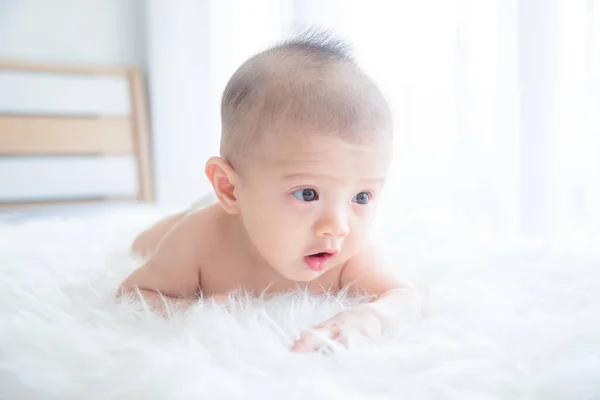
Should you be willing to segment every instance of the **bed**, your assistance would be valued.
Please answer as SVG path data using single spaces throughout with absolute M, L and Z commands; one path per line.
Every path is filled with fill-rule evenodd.
M 0 399 L 181 399 L 198 398 L 221 399 L 315 399 L 600 399 L 600 247 L 597 241 L 539 242 L 524 239 L 492 240 L 456 226 L 446 229 L 433 221 L 411 220 L 390 208 L 378 222 L 374 234 L 401 275 L 415 282 L 424 300 L 424 320 L 417 324 L 400 327 L 375 344 L 360 344 L 313 354 L 292 354 L 288 348 L 299 333 L 356 301 L 340 297 L 311 297 L 296 292 L 267 299 L 255 299 L 233 294 L 228 308 L 204 299 L 191 309 L 164 319 L 136 303 L 114 301 L 115 287 L 139 264 L 127 250 L 136 233 L 168 212 L 152 205 L 147 129 L 139 122 L 118 134 L 135 139 L 125 146 L 116 138 L 91 149 L 76 137 L 80 131 L 95 132 L 94 124 L 68 124 L 52 131 L 65 138 L 59 148 L 53 140 L 39 144 L 47 122 L 55 126 L 64 118 L 92 118 L 70 113 L 39 120 L 39 107 L 35 114 L 11 111 L 9 119 L 18 114 L 21 122 L 11 122 L 11 135 L 29 135 L 37 140 L 13 141 L 7 152 L 6 115 L 0 116 L 0 159 L 14 161 L 15 157 L 98 157 L 110 162 L 97 167 L 99 177 L 111 175 L 111 157 L 128 157 L 129 176 L 117 185 L 100 180 L 82 190 L 74 173 L 58 192 L 53 184 L 33 190 L 28 186 L 74 167 L 52 170 L 46 165 L 38 175 L 27 175 L 30 184 L 1 189 L 3 208 L 0 223 Z M 106 76 L 125 78 L 130 97 L 140 76 L 128 70 L 110 70 Z M 47 73 L 80 74 L 81 69 L 41 69 Z M 124 119 L 142 118 L 131 102 Z M 0 111 L 7 108 L 0 93 Z M 33 123 L 44 130 L 28 128 Z

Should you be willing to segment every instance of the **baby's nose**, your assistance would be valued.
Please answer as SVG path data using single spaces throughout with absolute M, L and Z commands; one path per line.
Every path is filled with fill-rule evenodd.
M 349 235 L 349 226 L 347 220 L 345 216 L 341 214 L 332 214 L 320 219 L 315 225 L 314 234 L 321 237 L 326 236 L 343 237 Z

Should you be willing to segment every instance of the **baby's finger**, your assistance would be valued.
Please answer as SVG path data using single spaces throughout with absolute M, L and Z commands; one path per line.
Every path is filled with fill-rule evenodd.
M 222 304 L 226 305 L 229 304 L 229 295 L 219 294 L 217 295 L 212 296 L 212 300 L 216 303 L 218 304 Z
M 324 345 L 327 341 L 332 339 L 335 335 L 331 330 L 324 328 L 320 328 L 311 331 L 303 333 L 299 339 L 292 345 L 291 350 L 295 352 L 312 352 L 316 351 Z
M 348 336 L 346 330 L 336 325 L 328 327 L 318 327 L 317 329 L 329 330 L 329 335 L 325 338 L 323 338 L 322 348 L 326 346 L 332 351 L 335 347 L 340 348 L 337 344 L 341 344 L 344 348 L 348 349 Z

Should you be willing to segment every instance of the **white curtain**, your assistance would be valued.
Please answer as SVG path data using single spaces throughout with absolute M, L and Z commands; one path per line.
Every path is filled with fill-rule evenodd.
M 229 77 L 245 59 L 283 37 L 291 23 L 291 2 L 272 0 L 245 1 L 241 0 L 141 0 L 145 7 L 148 84 L 149 83 L 156 194 L 157 200 L 163 207 L 176 209 L 186 207 L 209 191 L 210 187 L 204 176 L 204 163 L 211 156 L 218 154 L 220 122 L 219 112 L 220 96 Z
M 155 148 L 159 171 L 161 158 L 175 158 L 159 183 L 159 197 L 166 201 L 186 202 L 208 187 L 202 183 L 202 169 L 205 156 L 218 150 L 218 98 L 230 74 L 249 55 L 286 36 L 298 27 L 315 25 L 332 30 L 354 42 L 357 60 L 378 82 L 393 106 L 396 124 L 395 160 L 381 213 L 387 221 L 424 223 L 450 231 L 460 229 L 479 237 L 493 238 L 520 235 L 549 238 L 591 238 L 600 236 L 600 116 L 595 112 L 600 100 L 600 5 L 595 0 L 411 0 L 389 1 L 334 0 L 176 1 L 168 3 L 154 0 L 148 8 L 151 85 L 165 88 L 159 99 L 153 96 L 154 133 L 160 138 L 180 137 L 179 147 L 168 151 Z M 188 92 L 187 103 L 167 117 L 160 106 L 183 100 L 181 92 Z M 169 54 L 176 46 L 179 53 L 202 51 L 195 61 Z M 198 81 L 200 74 L 205 84 L 191 91 L 189 83 Z M 160 64 L 170 66 L 170 74 L 160 70 Z M 173 36 L 173 28 L 182 34 Z M 173 26 L 163 23 L 170 18 Z M 173 43 L 163 40 L 170 35 Z

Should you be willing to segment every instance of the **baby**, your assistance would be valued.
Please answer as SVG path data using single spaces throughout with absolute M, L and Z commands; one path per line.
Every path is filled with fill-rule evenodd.
M 345 343 L 349 330 L 374 340 L 386 329 L 418 316 L 418 306 L 414 292 L 384 269 L 368 237 L 392 156 L 392 123 L 388 104 L 372 80 L 359 68 L 348 54 L 346 45 L 324 33 L 310 32 L 273 47 L 249 59 L 233 74 L 223 94 L 221 156 L 208 159 L 205 172 L 219 201 L 209 206 L 169 217 L 140 235 L 133 244 L 134 251 L 147 257 L 147 261 L 126 279 L 118 292 L 139 295 L 159 311 L 196 303 L 200 295 L 220 299 L 238 288 L 256 295 L 303 289 L 315 294 L 348 290 L 349 294 L 370 295 L 372 300 L 341 312 L 301 336 L 292 346 L 293 351 L 315 351 L 329 339 Z

